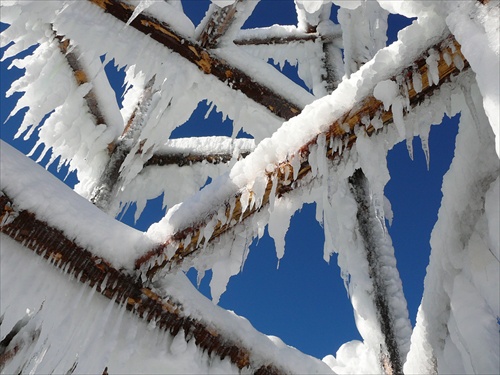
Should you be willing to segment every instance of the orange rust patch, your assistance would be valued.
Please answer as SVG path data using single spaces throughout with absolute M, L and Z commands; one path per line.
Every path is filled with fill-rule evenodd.
M 88 82 L 88 80 L 86 74 L 83 70 L 78 70 L 74 72 L 74 76 L 79 86 L 80 85 L 81 85 L 87 82 Z
M 201 54 L 201 59 L 196 62 L 196 63 L 201 69 L 204 73 L 209 74 L 211 73 L 212 63 L 212 61 L 208 53 L 204 51 L 202 51 Z
M 172 38 L 179 42 L 180 42 L 180 38 L 174 34 L 164 27 L 159 24 L 158 23 L 145 20 L 141 20 L 141 22 L 144 26 L 151 27 L 151 26 L 165 35 L 167 35 Z

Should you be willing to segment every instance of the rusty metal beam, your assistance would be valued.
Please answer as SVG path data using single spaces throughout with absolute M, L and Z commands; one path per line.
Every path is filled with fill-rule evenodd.
M 369 136 L 377 132 L 372 124 L 364 125 L 362 119 L 367 118 L 371 119 L 379 115 L 385 127 L 392 123 L 394 114 L 389 110 L 384 110 L 383 103 L 372 96 L 367 96 L 353 108 L 349 110 L 329 127 L 324 133 L 320 134 L 296 151 L 301 155 L 301 165 L 295 181 L 290 181 L 293 174 L 293 167 L 289 161 L 285 160 L 275 166 L 274 171 L 267 173 L 268 180 L 266 189 L 260 206 L 247 207 L 243 213 L 240 201 L 241 192 L 229 197 L 221 204 L 220 209 L 225 209 L 226 217 L 225 224 L 218 220 L 215 226 L 210 242 L 224 234 L 269 203 L 271 192 L 278 197 L 294 189 L 299 181 L 309 174 L 311 168 L 308 162 L 308 157 L 311 146 L 315 145 L 320 135 L 325 136 L 327 140 L 334 139 L 340 140 L 348 149 L 356 142 L 357 137 L 354 131 L 356 127 L 363 127 Z M 440 81 L 438 85 L 430 85 L 427 74 L 426 58 L 424 54 L 416 58 L 410 66 L 401 68 L 400 72 L 393 79 L 397 81 L 399 77 L 408 86 L 408 96 L 411 107 L 415 107 L 453 76 L 459 74 L 464 69 L 468 68 L 468 64 L 461 52 L 459 43 L 450 36 L 435 45 L 428 47 L 439 53 L 438 68 Z M 205 239 L 198 240 L 202 235 L 205 225 L 211 221 L 215 214 L 208 214 L 203 218 L 193 218 L 191 225 L 179 231 L 166 240 L 164 244 L 150 251 L 136 261 L 136 267 L 145 273 L 150 279 L 160 270 L 164 269 L 168 270 L 180 266 L 184 259 L 193 255 L 205 246 Z M 413 86 L 411 78 L 413 73 L 419 73 L 422 77 L 422 90 L 417 92 Z M 327 157 L 332 160 L 339 157 L 337 150 L 333 149 L 328 145 L 325 151 Z M 171 258 L 166 255 L 168 249 L 175 248 L 175 253 Z M 457 67 L 454 62 L 460 60 L 464 62 L 464 67 Z M 277 178 L 277 186 L 274 191 L 272 180 Z M 236 201 L 235 208 L 231 210 L 231 199 Z M 446 53 L 450 59 L 445 58 Z
M 242 70 L 237 68 L 218 56 L 214 52 L 202 47 L 197 43 L 179 34 L 168 25 L 154 18 L 141 13 L 131 22 L 130 26 L 143 33 L 181 56 L 198 67 L 204 74 L 211 74 L 232 89 L 240 91 L 250 99 L 263 106 L 278 117 L 288 120 L 298 114 L 302 110 L 301 106 L 292 102 L 263 84 L 258 82 Z M 127 23 L 134 11 L 135 7 L 117 0 L 88 0 L 122 22 Z

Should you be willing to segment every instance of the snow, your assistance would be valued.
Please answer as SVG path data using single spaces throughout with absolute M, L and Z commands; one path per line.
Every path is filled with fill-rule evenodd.
M 495 255 L 495 245 L 490 248 L 491 239 L 499 232 L 496 227 L 490 235 L 488 223 L 494 224 L 498 215 L 499 195 L 493 195 L 497 185 L 499 171 L 498 160 L 494 147 L 493 135 L 485 114 L 480 105 L 481 99 L 476 84 L 469 88 L 477 109 L 482 130 L 489 132 L 488 138 L 480 137 L 471 114 L 463 98 L 461 119 L 454 160 L 443 182 L 443 200 L 431 238 L 432 253 L 425 281 L 424 294 L 417 318 L 417 322 L 412 339 L 412 344 L 404 372 L 430 372 L 437 366 L 438 373 L 494 373 L 498 372 L 500 339 L 497 320 L 500 315 L 498 290 L 500 277 L 499 259 Z M 485 195 L 495 213 L 484 205 Z
M 61 230 L 78 244 L 107 260 L 117 268 L 133 269 L 135 259 L 142 253 L 153 247 L 154 243 L 147 238 L 143 233 L 115 220 L 95 207 L 41 167 L 2 140 L 0 150 L 0 188 L 20 209 L 36 213 L 39 220 L 45 221 L 50 225 Z M 73 218 L 80 218 L 76 222 Z
M 25 316 L 26 308 L 32 312 L 32 317 L 26 328 L 40 329 L 40 336 L 2 369 L 6 373 L 16 373 L 23 360 L 30 359 L 23 371 L 37 373 L 66 373 L 76 360 L 75 374 L 101 373 L 107 366 L 110 373 L 131 374 L 143 373 L 160 374 L 198 373 L 211 374 L 233 374 L 238 372 L 237 367 L 226 360 L 211 357 L 197 348 L 192 340 L 185 342 L 182 331 L 175 337 L 149 326 L 146 322 L 125 310 L 125 306 L 120 306 L 96 293 L 94 289 L 60 272 L 54 272 L 53 266 L 1 233 L 1 291 L 2 301 L 0 314 L 2 315 L 1 336 L 5 337 L 17 321 Z M 217 307 L 200 295 L 182 273 L 163 280 L 159 290 L 176 299 L 183 305 L 184 311 L 194 318 L 198 318 L 219 329 L 230 338 L 240 338 L 242 344 L 252 349 L 253 354 L 267 358 L 289 370 L 297 370 L 304 373 L 330 373 L 329 368 L 319 360 L 309 357 L 258 332 L 243 318 Z M 16 288 L 9 287 L 14 283 L 23 289 L 23 293 L 18 293 Z
M 136 219 L 149 199 L 165 194 L 163 204 L 169 208 L 164 218 L 143 233 L 115 221 L 6 144 L 1 142 L 1 189 L 22 209 L 27 210 L 117 267 L 132 271 L 135 260 L 159 243 L 170 243 L 165 252 L 170 258 L 175 250 L 174 233 L 204 223 L 197 243 L 204 241 L 201 251 L 183 262 L 182 269 L 197 268 L 200 280 L 209 268 L 214 272 L 210 284 L 213 302 L 200 297 L 181 271 L 155 278 L 154 285 L 161 293 L 178 299 L 187 315 L 215 325 L 221 332 L 251 348 L 253 353 L 299 373 L 368 373 L 380 370 L 380 355 L 387 354 L 374 297 L 378 286 L 369 273 L 374 268 L 385 289 L 399 355 L 407 373 L 498 373 L 500 338 L 497 325 L 500 316 L 499 159 L 500 154 L 498 0 L 481 6 L 478 2 L 386 1 L 370 2 L 334 0 L 342 30 L 344 61 L 345 80 L 327 97 L 321 78 L 322 45 L 318 41 L 284 46 L 238 47 L 229 42 L 236 37 L 297 36 L 309 26 L 318 26 L 318 32 L 337 33 L 339 28 L 329 23 L 330 1 L 297 1 L 298 27 L 275 26 L 265 29 L 238 32 L 257 2 L 246 6 L 214 54 L 258 80 L 305 110 L 286 123 L 222 82 L 203 73 L 147 37 L 86 2 L 2 2 L 2 21 L 12 25 L 1 36 L 2 47 L 12 42 L 2 57 L 3 62 L 36 44 L 34 53 L 11 64 L 27 70 L 25 76 L 14 83 L 8 93 L 24 92 L 12 114 L 29 107 L 17 134 L 26 138 L 39 131 L 38 146 L 53 150 L 52 163 L 58 157 L 79 173 L 78 193 L 88 197 L 108 159 L 107 145 L 118 139 L 148 81 L 154 76 L 151 101 L 141 114 L 144 126 L 125 140 L 132 148 L 121 168 L 120 184 L 109 211 L 114 214 L 133 201 L 137 204 Z M 29 358 L 30 372 L 66 372 L 78 359 L 77 373 L 99 373 L 108 365 L 111 373 L 144 371 L 164 373 L 167 365 L 172 372 L 231 373 L 237 370 L 226 360 L 211 359 L 179 334 L 174 338 L 137 319 L 92 290 L 49 270 L 48 265 L 2 235 L 2 331 L 2 337 L 25 315 L 27 329 L 41 328 L 40 337 L 17 358 Z M 320 363 L 283 344 L 279 339 L 258 334 L 246 320 L 215 306 L 231 278 L 242 270 L 253 238 L 262 236 L 265 226 L 274 240 L 278 263 L 285 253 L 285 238 L 293 213 L 309 201 L 317 204 L 316 218 L 325 230 L 324 258 L 327 262 L 335 252 L 363 341 L 350 341 Z M 420 136 L 428 167 L 430 126 L 460 111 L 461 121 L 453 163 L 443 182 L 443 201 L 431 240 L 432 249 L 422 301 L 413 333 L 390 239 L 384 224 L 393 216 L 383 190 L 390 178 L 386 161 L 387 151 L 403 140 L 413 156 L 413 136 Z M 424 53 L 430 85 L 439 85 L 438 52 L 429 48 L 450 32 L 456 37 L 472 70 L 439 86 L 439 91 L 413 109 L 409 108 L 407 83 L 392 77 Z M 393 112 L 394 126 L 382 128 L 381 116 L 361 120 L 382 131 L 369 138 L 361 126 L 356 127 L 357 143 L 350 152 L 340 140 L 331 140 L 320 134 L 371 93 Z M 254 137 L 252 141 L 202 137 L 194 141 L 169 139 L 173 130 L 187 122 L 200 100 L 206 99 L 233 122 L 233 136 L 243 129 Z M 373 243 L 377 245 L 378 264 L 368 263 L 349 177 L 360 167 L 368 179 Z M 186 39 L 194 39 L 205 23 L 195 28 L 177 4 L 144 0 L 127 2 L 137 6 L 128 24 L 143 11 L 166 23 Z M 142 168 L 154 153 L 203 153 L 226 153 L 234 156 L 228 165 L 195 164 L 187 168 L 172 166 Z M 79 57 L 91 81 L 78 86 L 48 24 L 86 53 Z M 102 69 L 112 59 L 127 69 L 125 107 L 120 113 Z M 259 211 L 207 245 L 217 224 L 226 224 L 226 206 L 233 210 L 238 199 L 242 209 L 255 208 Z M 399 40 L 385 48 L 388 12 L 419 18 L 399 34 Z M 277 65 L 298 64 L 298 72 L 313 95 L 280 75 L 264 61 L 271 57 Z M 103 106 L 106 124 L 95 124 L 83 98 L 93 89 Z M 295 191 L 276 198 L 277 168 L 284 168 Z M 334 165 L 324 157 L 328 142 L 344 156 Z M 298 170 L 306 161 L 312 172 L 297 183 Z M 269 205 L 261 206 L 268 180 L 273 184 Z M 413 73 L 412 84 L 415 91 L 422 92 L 422 76 Z M 464 61 L 446 55 L 444 60 L 464 69 Z M 209 12 L 235 1 L 214 0 Z M 9 363 L 6 372 L 17 372 L 18 359 Z M 298 151 L 314 139 L 306 157 Z M 247 158 L 237 161 L 240 151 L 253 151 Z M 13 283 L 27 292 L 16 294 Z M 209 177 L 214 181 L 199 192 Z M 98 58 L 106 54 L 104 65 Z

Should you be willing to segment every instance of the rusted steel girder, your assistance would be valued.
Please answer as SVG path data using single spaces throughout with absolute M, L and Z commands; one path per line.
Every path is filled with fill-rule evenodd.
M 242 206 L 240 202 L 241 191 L 229 197 L 219 206 L 202 218 L 194 218 L 191 225 L 179 231 L 165 241 L 163 245 L 145 254 L 136 261 L 136 267 L 147 274 L 148 278 L 152 278 L 159 270 L 164 269 L 168 270 L 180 266 L 184 259 L 204 248 L 207 239 L 199 239 L 203 232 L 205 226 L 216 216 L 220 209 L 225 210 L 226 217 L 224 223 L 218 220 L 208 243 L 224 234 L 269 203 L 271 192 L 278 197 L 295 188 L 297 182 L 307 176 L 311 170 L 308 160 L 311 146 L 316 145 L 320 134 L 328 140 L 332 139 L 341 141 L 345 148 L 351 148 L 357 138 L 355 131 L 356 126 L 364 127 L 368 136 L 378 132 L 371 123 L 367 125 L 362 122 L 364 118 L 373 118 L 379 115 L 384 127 L 394 122 L 391 110 L 385 110 L 382 102 L 371 96 L 367 96 L 331 125 L 326 132 L 319 134 L 297 151 L 301 158 L 301 166 L 294 181 L 293 165 L 287 159 L 275 166 L 274 171 L 267 173 L 268 181 L 261 205 L 248 207 L 242 213 Z M 452 36 L 448 36 L 437 44 L 429 47 L 428 51 L 433 50 L 438 54 L 439 85 L 431 85 L 429 81 L 425 55 L 420 55 L 409 67 L 402 67 L 400 72 L 392 79 L 397 80 L 398 75 L 407 85 L 410 106 L 414 108 L 432 94 L 440 85 L 470 66 L 461 52 L 459 44 Z M 417 73 L 422 76 L 422 89 L 418 92 L 414 89 L 411 76 Z M 332 160 L 340 156 L 337 151 L 328 144 L 325 151 L 327 157 Z M 166 249 L 175 248 L 175 253 L 170 259 L 166 254 Z M 457 67 L 454 61 L 463 61 L 463 66 Z M 277 179 L 277 186 L 273 189 L 273 179 Z M 235 200 L 235 207 L 231 209 L 231 200 Z
M 255 358 L 250 347 L 246 348 L 240 343 L 236 342 L 214 327 L 184 314 L 182 305 L 167 297 L 162 297 L 143 285 L 140 278 L 131 276 L 115 268 L 106 260 L 93 254 L 70 239 L 60 230 L 38 219 L 34 213 L 17 209 L 15 203 L 0 190 L 0 231 L 34 252 L 48 260 L 57 267 L 64 270 L 66 274 L 75 276 L 79 282 L 86 283 L 91 287 L 95 287 L 100 294 L 114 301 L 128 310 L 149 322 L 154 321 L 157 327 L 175 336 L 183 329 L 185 341 L 195 340 L 196 345 L 211 356 L 226 357 L 240 369 L 248 369 L 256 373 L 269 374 L 283 374 L 285 370 L 274 364 L 272 358 Z
M 206 74 L 211 74 L 232 89 L 240 91 L 252 100 L 267 108 L 270 112 L 281 118 L 287 120 L 298 114 L 302 108 L 263 84 L 258 82 L 241 70 L 231 65 L 223 59 L 218 57 L 215 52 L 209 50 L 181 35 L 164 23 L 152 17 L 141 13 L 131 22 L 130 26 L 143 33 L 186 59 L 195 65 Z M 121 21 L 127 23 L 134 11 L 135 7 L 117 0 L 88 0 Z

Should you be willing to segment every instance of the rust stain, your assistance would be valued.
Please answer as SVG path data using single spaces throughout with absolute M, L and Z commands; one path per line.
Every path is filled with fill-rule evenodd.
M 103 9 L 106 9 L 108 5 L 111 5 L 111 2 L 108 0 L 90 0 L 90 1 Z
M 201 69 L 204 73 L 209 74 L 211 73 L 212 65 L 212 61 L 208 53 L 204 51 L 202 51 L 201 54 L 201 59 L 196 62 L 196 63 Z
M 81 85 L 88 82 L 88 79 L 86 73 L 82 70 L 78 70 L 74 71 L 74 76 L 79 86 L 80 85 Z
M 56 260 L 56 261 L 61 259 L 64 256 L 60 253 L 50 253 L 50 258 Z
M 169 36 L 169 37 L 174 39 L 178 42 L 181 42 L 181 39 L 177 36 L 161 25 L 155 22 L 150 21 L 142 19 L 140 22 L 145 26 L 148 27 L 152 27 L 163 34 Z
M 188 49 L 194 53 L 199 59 L 200 55 L 195 47 L 191 45 L 188 45 Z

